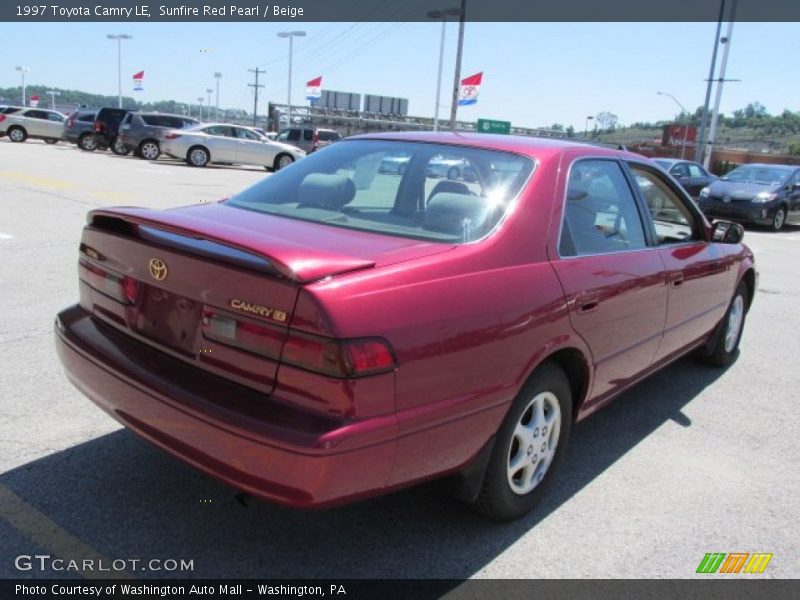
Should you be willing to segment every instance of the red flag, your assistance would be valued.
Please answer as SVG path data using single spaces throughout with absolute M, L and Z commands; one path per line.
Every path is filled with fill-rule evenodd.
M 140 72 L 134 74 L 132 78 L 135 80 L 138 79 L 143 79 L 144 77 L 144 71 L 140 71 Z
M 482 78 L 483 72 L 478 73 L 473 75 L 465 78 L 461 80 L 461 84 L 464 85 L 479 86 L 482 82 Z
M 37 107 L 39 103 L 40 97 L 39 95 L 31 95 L 29 101 L 29 105 L 32 107 Z
M 474 104 L 477 102 L 479 92 L 482 80 L 482 71 L 476 74 L 465 78 L 461 80 L 460 92 L 458 101 L 458 105 L 462 106 Z
M 322 81 L 322 76 L 320 76 L 307 82 L 307 87 L 321 87 Z

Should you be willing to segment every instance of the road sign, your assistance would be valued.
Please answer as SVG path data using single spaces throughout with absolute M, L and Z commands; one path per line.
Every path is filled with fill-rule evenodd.
M 481 133 L 510 134 L 511 128 L 511 122 L 485 119 L 478 119 L 476 132 Z

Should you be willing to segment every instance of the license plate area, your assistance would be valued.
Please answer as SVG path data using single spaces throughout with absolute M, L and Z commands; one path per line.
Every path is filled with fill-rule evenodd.
M 145 284 L 138 312 L 133 326 L 140 335 L 176 350 L 191 355 L 196 355 L 200 334 L 200 327 L 202 308 L 202 304 L 187 298 L 159 288 Z

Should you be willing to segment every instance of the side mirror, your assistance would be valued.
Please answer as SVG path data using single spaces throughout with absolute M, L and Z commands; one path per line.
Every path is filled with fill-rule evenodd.
M 720 243 L 733 244 L 737 244 L 742 241 L 744 234 L 744 229 L 741 224 L 725 221 L 715 221 L 713 225 L 712 234 L 712 241 Z

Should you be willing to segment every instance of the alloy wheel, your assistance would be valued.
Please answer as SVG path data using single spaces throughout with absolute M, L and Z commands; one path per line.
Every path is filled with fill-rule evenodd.
M 729 312 L 728 321 L 725 333 L 725 351 L 728 353 L 732 352 L 735 347 L 741 331 L 744 315 L 744 300 L 741 295 L 737 295 L 734 299 Z
M 508 451 L 507 474 L 508 482 L 513 492 L 519 495 L 528 494 L 542 481 L 556 454 L 561 424 L 561 412 L 557 397 L 551 392 L 541 392 L 534 397 L 522 413 L 515 428 Z

